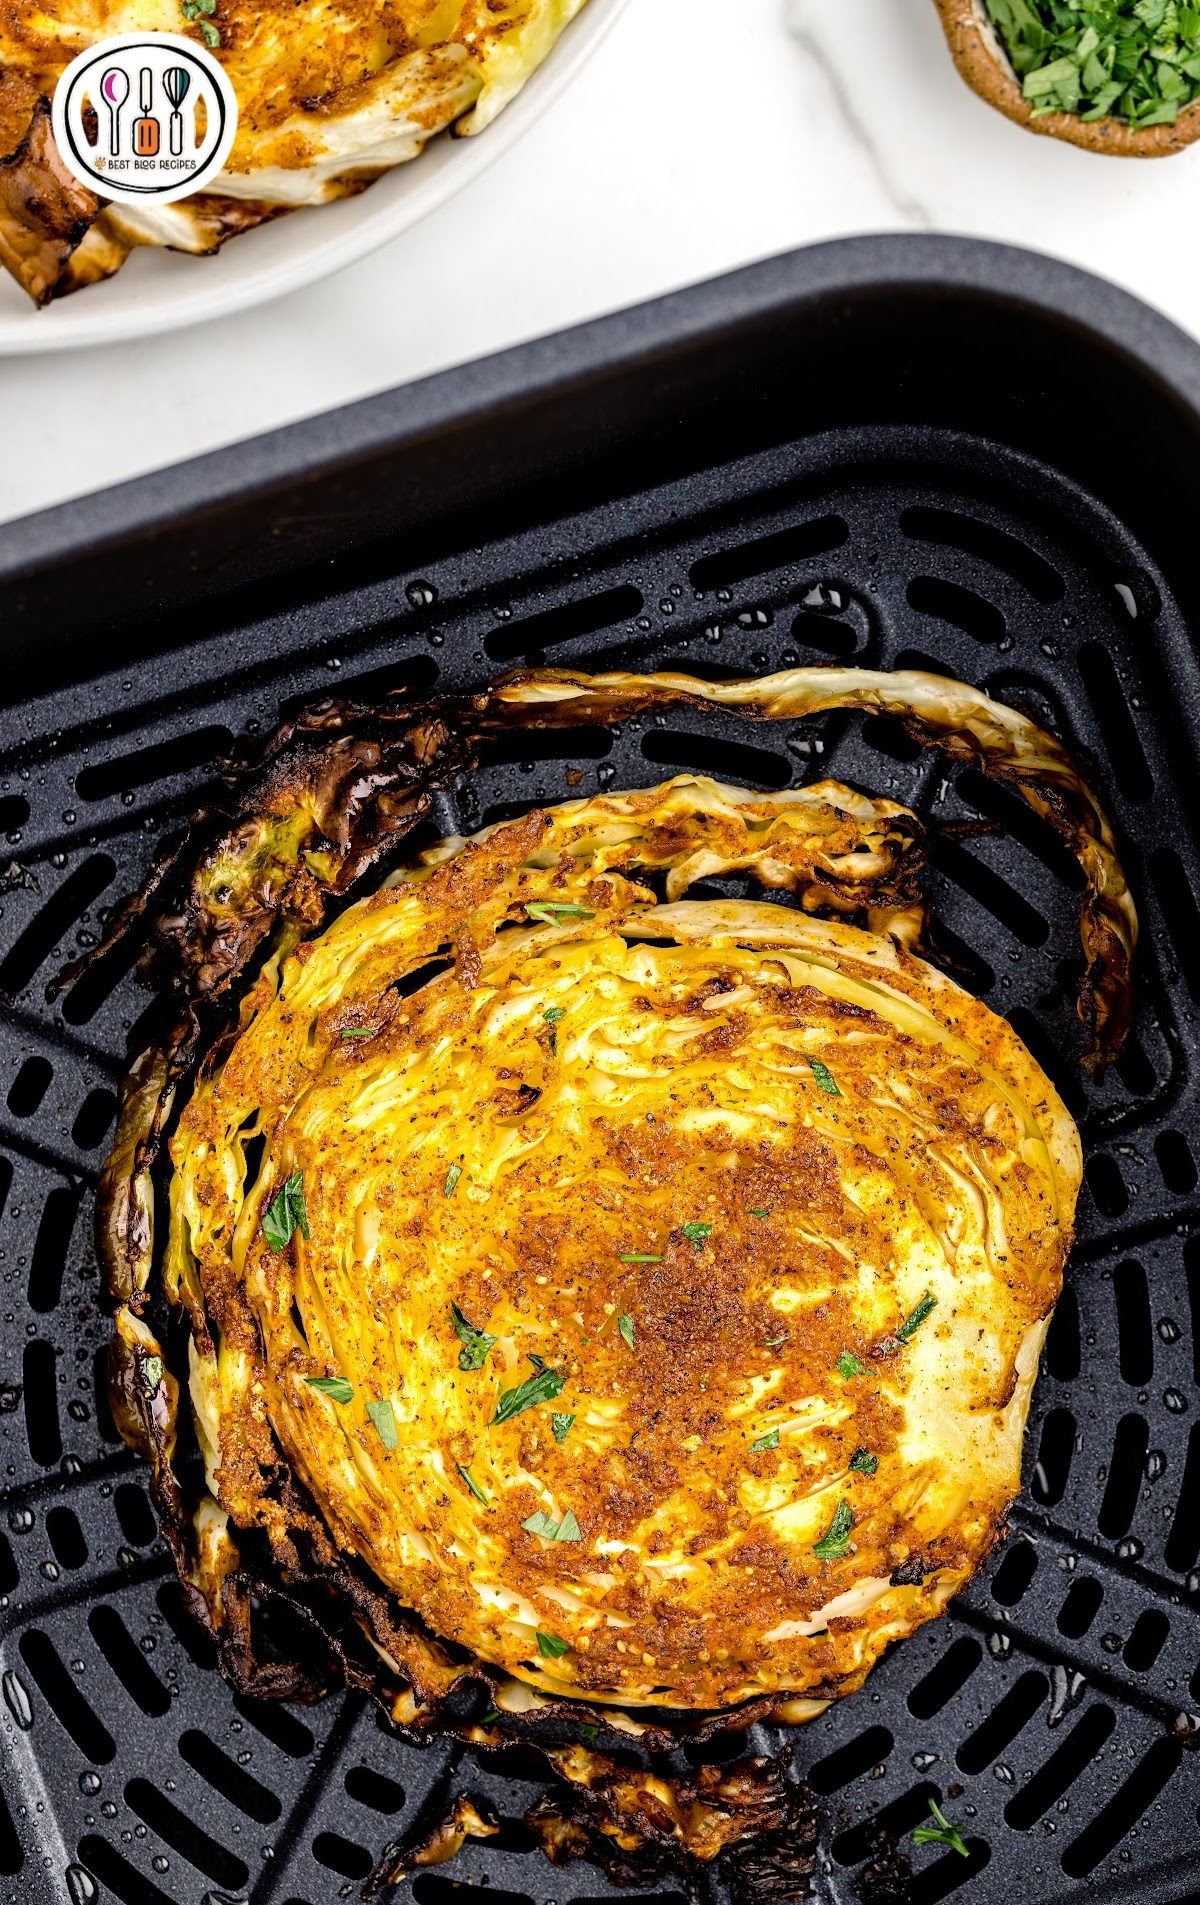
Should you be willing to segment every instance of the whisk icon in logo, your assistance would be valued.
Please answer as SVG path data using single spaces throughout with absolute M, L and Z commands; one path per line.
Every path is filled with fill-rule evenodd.
M 103 198 L 119 203 L 171 203 L 202 189 L 222 169 L 232 147 L 237 125 L 237 99 L 224 70 L 211 53 L 180 35 L 155 33 L 124 36 L 103 41 L 72 61 L 61 77 L 53 98 L 52 123 L 58 148 L 69 171 Z
M 191 75 L 185 67 L 175 66 L 167 69 L 163 79 L 163 87 L 172 110 L 170 118 L 170 151 L 175 157 L 183 152 L 184 124 L 181 108 L 191 86 Z

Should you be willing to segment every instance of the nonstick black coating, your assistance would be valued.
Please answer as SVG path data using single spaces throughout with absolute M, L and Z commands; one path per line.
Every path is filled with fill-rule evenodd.
M 683 769 L 772 789 L 830 774 L 912 804 L 929 820 L 944 947 L 1053 1074 L 1081 1123 L 1088 1158 L 1077 1244 L 1035 1398 L 1012 1537 L 947 1615 L 892 1652 L 862 1691 L 790 1738 L 822 1811 L 818 1896 L 841 1899 L 1061 1900 L 1080 1894 L 1171 1905 L 1200 1887 L 1200 1720 L 1200 1362 L 1199 859 L 1196 816 L 1197 676 L 1175 584 L 1191 589 L 1186 542 L 1166 533 L 1156 554 L 1072 476 L 1004 439 L 906 419 L 811 433 L 640 492 L 628 471 L 612 502 L 490 542 L 482 518 L 461 546 L 389 571 L 377 548 L 355 577 L 300 581 L 274 617 L 267 596 L 229 598 L 192 627 L 144 624 L 136 639 L 75 650 L 68 684 L 9 708 L 0 759 L 0 986 L 11 1002 L 0 1031 L 0 1276 L 6 1301 L 0 1345 L 0 1591 L 3 1603 L 0 1901 L 311 1905 L 353 1896 L 378 1854 L 443 1786 L 459 1780 L 498 1805 L 506 1832 L 413 1883 L 417 1905 L 450 1905 L 463 1881 L 557 1905 L 611 1894 L 596 1868 L 552 1869 L 519 1824 L 540 1787 L 520 1753 L 486 1771 L 452 1747 L 405 1748 L 356 1696 L 303 1711 L 235 1703 L 184 1617 L 136 1465 L 116 1441 L 96 1373 L 106 1336 L 89 1239 L 89 1202 L 122 1064 L 148 1005 L 125 963 L 85 977 L 52 1013 L 42 988 L 57 963 L 94 939 L 103 909 L 138 879 L 156 840 L 203 796 L 210 761 L 241 731 L 269 728 L 298 698 L 411 684 L 462 689 L 522 660 L 734 674 L 830 659 L 944 670 L 1019 702 L 1096 764 L 1143 916 L 1136 1035 L 1115 1074 L 1093 1087 L 1076 1067 L 1077 890 L 1073 867 L 1026 811 L 977 777 L 917 751 L 890 723 L 841 714 L 770 730 L 683 711 L 592 733 L 531 735 L 440 808 L 439 830 L 462 830 L 576 791 L 649 784 Z M 963 1828 L 972 1858 L 910 1842 L 932 1795 Z M 154 568 L 149 532 L 125 548 L 131 590 L 139 554 Z M 996 821 L 1003 831 L 954 836 L 946 822 Z M 783 1735 L 757 1727 L 750 1744 L 773 1751 Z

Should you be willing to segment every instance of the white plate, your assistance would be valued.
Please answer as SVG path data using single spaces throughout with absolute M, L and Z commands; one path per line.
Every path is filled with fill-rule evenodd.
M 7 273 L 0 269 L 0 355 L 32 354 L 122 341 L 200 323 L 255 306 L 313 282 L 372 252 L 442 205 L 510 147 L 567 86 L 628 0 L 588 0 L 546 61 L 494 123 L 477 137 L 457 140 L 443 133 L 418 158 L 391 171 L 361 196 L 299 211 L 230 240 L 218 255 L 206 258 L 141 247 L 113 279 L 85 289 L 38 312 Z

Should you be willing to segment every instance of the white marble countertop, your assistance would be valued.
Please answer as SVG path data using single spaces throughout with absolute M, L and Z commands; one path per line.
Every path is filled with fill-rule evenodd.
M 1165 162 L 1114 161 L 1028 135 L 977 102 L 953 72 L 930 0 L 633 0 L 580 79 L 512 151 L 438 212 L 373 256 L 324 282 L 255 311 L 178 334 L 70 354 L 0 361 L 0 518 L 4 520 L 781 251 L 837 235 L 896 229 L 932 229 L 991 237 L 1054 253 L 1122 283 L 1200 337 L 1200 146 Z

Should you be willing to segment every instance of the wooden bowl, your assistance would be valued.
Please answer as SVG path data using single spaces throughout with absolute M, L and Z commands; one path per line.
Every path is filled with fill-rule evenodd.
M 991 106 L 1030 131 L 1067 142 L 1090 151 L 1126 158 L 1153 158 L 1173 155 L 1200 138 L 1200 100 L 1182 109 L 1173 125 L 1162 124 L 1138 129 L 1110 116 L 1086 124 L 1077 115 L 1060 112 L 1035 117 L 981 0 L 934 0 L 956 67 L 969 86 Z

